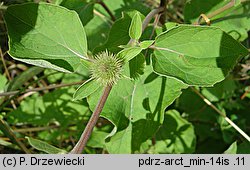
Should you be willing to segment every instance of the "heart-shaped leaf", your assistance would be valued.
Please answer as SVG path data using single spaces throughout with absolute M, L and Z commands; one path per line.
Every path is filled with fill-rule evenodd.
M 222 81 L 227 76 L 229 72 L 234 66 L 239 58 L 248 55 L 248 50 L 230 36 L 218 28 L 214 27 L 195 26 L 185 25 L 180 25 L 161 34 L 157 37 L 154 44 L 155 48 L 153 60 L 153 66 L 156 73 L 167 76 L 174 77 L 190 85 L 207 86 L 211 86 L 218 82 Z
M 87 59 L 87 42 L 85 32 L 77 13 L 60 6 L 46 3 L 27 3 L 25 4 L 9 6 L 5 14 L 5 20 L 7 24 L 9 39 L 9 54 L 17 60 L 42 67 L 51 68 L 61 71 L 68 72 L 72 72 L 76 71 L 83 61 L 80 59 Z

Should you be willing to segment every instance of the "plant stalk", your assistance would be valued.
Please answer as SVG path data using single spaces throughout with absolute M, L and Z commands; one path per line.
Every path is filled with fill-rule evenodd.
M 98 103 L 90 119 L 87 124 L 85 129 L 76 145 L 74 147 L 70 152 L 70 154 L 81 154 L 84 149 L 91 134 L 101 113 L 110 92 L 112 88 L 112 86 L 107 85 L 109 86 L 105 87 L 104 91 L 101 97 L 100 98 Z
M 79 140 L 72 150 L 68 153 L 73 154 L 81 154 L 84 149 L 89 138 L 97 121 L 102 110 L 110 92 L 112 88 L 112 86 L 107 86 L 104 90 L 104 91 L 101 97 L 100 98 L 98 103 L 89 121 L 86 126 L 86 127 Z M 151 20 L 155 15 L 160 13 L 164 11 L 165 7 L 160 7 L 156 9 L 153 9 L 145 18 L 142 24 L 142 32 L 143 32 L 150 22 Z M 133 40 L 131 39 L 128 44 Z

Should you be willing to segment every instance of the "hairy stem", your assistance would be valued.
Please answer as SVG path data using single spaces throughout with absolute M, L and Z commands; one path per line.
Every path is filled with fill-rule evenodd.
M 79 140 L 72 150 L 69 152 L 72 154 L 81 154 L 84 149 L 89 138 L 93 130 L 94 126 L 95 126 L 100 114 L 109 95 L 112 88 L 112 86 L 107 86 L 104 90 L 104 91 L 102 95 L 100 98 L 98 103 L 89 121 L 86 126 L 86 127 Z
M 249 142 L 250 142 L 250 137 L 241 129 L 232 121 L 222 112 L 214 105 L 206 98 L 196 89 L 192 87 L 191 88 L 198 96 L 202 98 L 205 103 L 214 110 L 226 120 L 233 128 L 237 131 Z

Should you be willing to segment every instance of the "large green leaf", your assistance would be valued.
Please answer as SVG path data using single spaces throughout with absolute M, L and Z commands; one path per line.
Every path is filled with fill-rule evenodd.
M 167 112 L 166 111 L 164 123 L 163 124 L 157 133 L 155 137 L 156 142 L 154 146 L 153 145 L 150 151 L 150 152 L 155 153 L 191 153 L 195 151 L 196 137 L 194 132 L 194 128 L 191 123 L 181 117 L 179 112 L 175 110 L 171 110 Z
M 210 17 L 212 26 L 216 26 L 219 27 L 226 32 L 232 36 L 236 39 L 240 41 L 242 41 L 248 37 L 247 33 L 250 29 L 250 12 L 249 8 L 250 6 L 250 2 L 246 2 L 242 4 L 236 5 L 230 9 L 225 11 L 218 15 L 212 18 L 211 19 Z M 194 23 L 202 13 L 207 15 L 224 6 L 230 2 L 232 1 L 230 0 L 212 0 L 214 1 L 208 0 L 191 0 L 186 3 L 186 4 L 184 12 L 185 21 Z
M 29 3 L 25 4 L 9 6 L 5 14 L 5 18 L 7 25 L 9 37 L 9 47 L 10 49 L 9 54 L 16 59 L 24 62 L 42 67 L 52 68 L 60 71 L 71 72 L 76 71 L 78 67 L 82 65 L 81 58 L 86 59 L 87 55 L 87 42 L 85 32 L 77 13 L 56 5 L 42 3 L 38 4 L 34 3 Z
M 180 25 L 163 33 L 156 37 L 155 44 L 154 43 L 156 50 L 154 51 L 153 64 L 154 70 L 159 74 L 176 78 L 190 85 L 207 86 L 211 86 L 223 80 L 234 66 L 239 58 L 248 54 L 248 50 L 227 34 L 220 29 L 215 27 L 194 26 L 188 25 Z
M 107 119 L 115 125 L 114 131 L 112 133 L 117 132 L 112 135 L 109 142 L 106 142 L 106 148 L 111 153 L 132 153 L 139 150 L 142 143 L 149 139 L 151 139 L 153 135 L 157 130 L 163 121 L 165 108 L 171 104 L 181 93 L 181 90 L 188 86 L 175 79 L 171 78 L 160 77 L 153 73 L 150 67 L 147 67 L 144 74 L 138 80 L 134 81 L 123 79 L 118 82 L 113 88 L 103 109 L 101 116 Z M 102 92 L 97 92 L 89 96 L 88 100 L 91 110 L 93 110 Z

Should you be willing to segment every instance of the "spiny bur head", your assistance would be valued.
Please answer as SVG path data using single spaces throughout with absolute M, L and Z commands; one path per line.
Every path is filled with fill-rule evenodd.
M 93 78 L 100 82 L 101 84 L 105 86 L 108 85 L 112 85 L 116 83 L 121 77 L 121 71 L 123 63 L 123 61 L 115 56 L 114 54 L 108 52 L 107 50 L 96 55 L 92 63 L 90 69 L 92 79 Z

